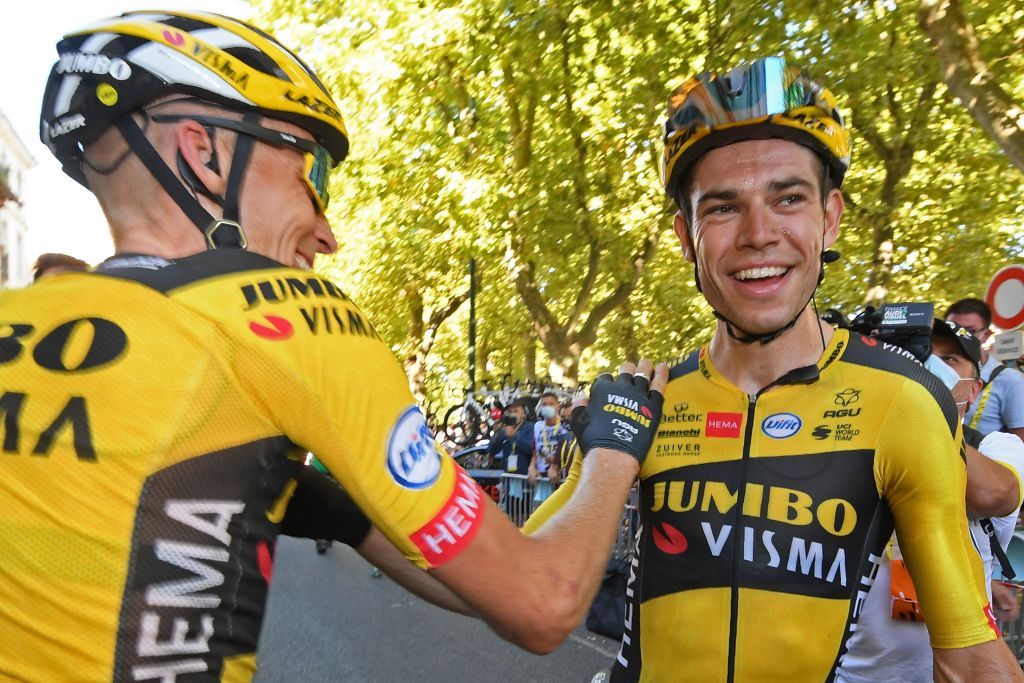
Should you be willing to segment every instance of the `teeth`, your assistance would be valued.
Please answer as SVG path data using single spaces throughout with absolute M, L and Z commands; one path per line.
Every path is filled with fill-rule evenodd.
M 770 267 L 762 267 L 746 269 L 735 273 L 733 277 L 739 280 L 759 279 L 771 277 L 782 276 L 787 272 L 787 268 L 779 266 L 774 266 Z
M 311 264 L 306 261 L 301 255 L 296 255 L 294 263 L 295 267 L 305 271 L 311 270 Z

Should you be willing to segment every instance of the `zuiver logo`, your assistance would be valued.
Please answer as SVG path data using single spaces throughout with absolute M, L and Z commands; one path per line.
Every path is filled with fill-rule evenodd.
M 797 416 L 791 413 L 777 413 L 767 417 L 761 422 L 761 429 L 764 434 L 775 439 L 783 439 L 791 437 L 799 431 L 802 425 L 801 419 Z

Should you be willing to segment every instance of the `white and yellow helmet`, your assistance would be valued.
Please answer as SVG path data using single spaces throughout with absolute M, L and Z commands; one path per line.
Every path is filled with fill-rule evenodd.
M 40 138 L 60 161 L 66 173 L 84 185 L 82 150 L 123 116 L 162 96 L 180 93 L 243 111 L 251 111 L 292 122 L 310 132 L 331 155 L 331 167 L 346 156 L 349 144 L 346 128 L 333 97 L 312 70 L 298 57 L 267 34 L 243 22 L 212 13 L 199 12 L 146 11 L 132 12 L 98 22 L 65 36 L 57 45 L 59 57 L 51 71 L 44 95 L 40 121 Z

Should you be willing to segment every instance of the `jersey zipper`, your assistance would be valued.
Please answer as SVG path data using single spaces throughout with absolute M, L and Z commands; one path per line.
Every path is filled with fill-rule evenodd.
M 740 565 L 742 545 L 740 524 L 742 520 L 742 515 L 753 431 L 757 395 L 748 395 L 748 406 L 741 464 L 740 478 L 733 518 L 733 528 L 731 534 L 733 540 L 732 557 L 732 569 L 730 615 L 730 626 L 727 683 L 734 683 L 736 654 Z

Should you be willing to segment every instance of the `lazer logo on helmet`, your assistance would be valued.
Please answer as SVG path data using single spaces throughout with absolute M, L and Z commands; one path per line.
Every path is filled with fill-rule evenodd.
M 394 480 L 403 487 L 411 489 L 420 489 L 428 487 L 436 481 L 441 471 L 441 457 L 437 449 L 432 432 L 426 425 L 425 419 L 418 407 L 412 406 L 401 415 L 392 430 L 387 449 L 387 467 Z
M 341 120 L 341 115 L 332 105 L 318 98 L 311 98 L 308 96 L 288 89 L 285 93 L 286 99 L 304 106 L 311 111 L 324 115 L 339 121 Z
M 104 55 L 75 52 L 61 54 L 55 69 L 58 73 L 65 74 L 69 73 L 80 74 L 108 75 L 115 80 L 123 81 L 128 79 L 132 72 L 131 68 L 124 60 L 117 58 L 112 59 Z
M 81 113 L 77 113 L 58 120 L 48 126 L 48 130 L 50 139 L 56 138 L 83 127 L 87 124 L 85 118 Z

